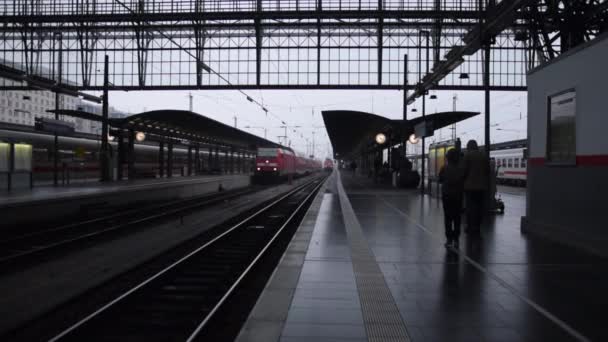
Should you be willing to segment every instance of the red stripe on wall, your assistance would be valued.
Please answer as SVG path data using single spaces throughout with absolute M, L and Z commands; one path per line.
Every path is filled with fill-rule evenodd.
M 608 155 L 580 155 L 576 157 L 576 166 L 608 166 Z M 538 166 L 541 165 L 545 165 L 546 161 L 544 157 L 537 157 L 535 158 L 529 158 L 528 163 L 530 165 Z
M 535 158 L 529 158 L 528 161 L 528 165 L 536 166 L 543 165 L 544 165 L 545 161 L 545 158 L 539 157 Z
M 576 161 L 577 161 L 577 165 L 598 166 L 608 166 L 608 155 L 586 155 L 582 156 L 577 156 Z

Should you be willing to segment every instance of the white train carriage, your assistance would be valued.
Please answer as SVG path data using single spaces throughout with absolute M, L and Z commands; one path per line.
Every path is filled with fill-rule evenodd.
M 526 184 L 527 176 L 527 168 L 526 147 L 517 147 L 515 148 L 509 148 L 494 150 L 490 150 L 490 156 L 495 162 L 496 167 L 498 171 L 497 174 L 497 182 L 503 184 L 507 184 L 523 186 Z

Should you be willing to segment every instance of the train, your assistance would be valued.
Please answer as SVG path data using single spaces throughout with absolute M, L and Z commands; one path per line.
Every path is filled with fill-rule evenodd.
M 321 162 L 313 158 L 310 158 L 287 147 L 262 147 L 257 149 L 257 153 L 255 163 L 254 178 L 257 180 L 267 179 L 271 180 L 284 179 L 290 177 L 297 177 L 309 174 L 321 170 L 322 167 Z
M 77 137 L 70 137 L 60 136 L 58 140 L 59 144 L 59 173 L 62 180 L 67 179 L 72 182 L 98 179 L 100 172 L 99 154 L 101 141 L 96 136 L 87 137 L 83 136 Z M 0 129 L 0 140 L 6 140 L 23 143 L 27 143 L 33 145 L 32 172 L 34 183 L 44 183 L 53 179 L 54 163 L 54 135 L 40 132 L 22 131 L 7 129 Z M 140 178 L 147 177 L 155 177 L 159 176 L 158 151 L 158 145 L 141 143 L 135 144 L 135 161 L 134 165 L 136 177 Z M 218 152 L 219 165 L 210 166 L 208 162 L 208 149 L 201 149 L 199 170 L 203 173 L 219 173 L 228 169 L 229 161 L 229 156 L 222 152 Z M 184 175 L 188 164 L 188 149 L 184 146 L 176 146 L 173 150 L 173 176 Z M 110 148 L 113 152 L 114 160 L 112 164 L 116 165 L 117 143 L 110 141 Z M 249 171 L 254 158 L 246 158 L 242 166 L 245 171 Z M 123 175 L 127 175 L 125 162 Z
M 520 186 L 525 186 L 527 179 L 527 140 L 516 140 L 501 143 L 493 144 L 490 151 L 490 158 L 494 161 L 497 172 L 496 183 Z
M 328 172 L 330 172 L 333 170 L 334 166 L 334 162 L 332 159 L 328 158 L 327 157 L 324 161 L 323 165 L 323 169 Z
M 490 157 L 494 163 L 496 172 L 496 183 L 501 184 L 520 186 L 526 186 L 527 178 L 527 140 L 524 139 L 491 144 Z M 447 151 L 454 146 L 454 141 L 446 141 L 430 145 L 429 153 L 425 159 L 427 172 L 427 176 L 433 178 L 444 164 L 444 156 Z M 419 155 L 412 158 L 416 169 L 421 172 L 419 160 L 421 159 Z

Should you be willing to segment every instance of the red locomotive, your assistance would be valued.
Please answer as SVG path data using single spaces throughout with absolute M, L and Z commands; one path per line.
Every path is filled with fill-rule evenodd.
M 325 171 L 332 171 L 334 167 L 334 163 L 332 159 L 326 158 L 324 161 L 323 167 Z
M 298 153 L 289 148 L 258 148 L 254 175 L 259 178 L 261 177 L 270 178 L 284 178 L 288 176 L 299 176 L 308 174 L 317 171 L 321 169 L 321 162 Z

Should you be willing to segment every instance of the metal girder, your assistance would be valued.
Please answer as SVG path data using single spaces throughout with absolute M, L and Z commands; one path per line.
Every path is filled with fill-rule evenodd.
M 489 44 L 489 40 L 493 38 L 501 32 L 515 20 L 516 12 L 523 6 L 533 0 L 514 0 L 512 1 L 504 1 L 493 8 L 486 8 L 485 13 L 481 15 L 486 18 L 484 24 L 480 24 L 477 28 L 469 32 L 462 40 L 467 45 L 453 47 L 446 55 L 446 61 L 436 63 L 431 73 L 425 75 L 413 94 L 408 97 L 407 102 L 409 104 L 413 103 L 417 97 L 419 97 L 426 93 L 430 88 L 436 88 L 439 82 L 464 62 L 464 56 L 470 56 L 479 51 L 483 44 Z
M 146 84 L 146 70 L 148 62 L 148 53 L 151 40 L 146 22 L 141 19 L 145 13 L 145 0 L 138 0 L 138 5 L 134 23 L 136 25 L 135 32 L 137 47 L 137 56 L 138 78 L 138 83 L 143 88 Z
M 203 62 L 204 58 L 205 44 L 207 36 L 207 32 L 204 27 L 205 21 L 203 20 L 194 20 L 192 23 L 194 34 L 196 53 L 197 60 Z M 204 63 L 196 63 L 196 80 L 198 88 L 203 85 L 202 78 L 204 69 L 203 67 Z M 195 0 L 195 10 L 197 14 L 201 15 L 203 11 L 202 4 L 202 0 Z
M 259 19 L 264 20 L 298 20 L 318 18 L 323 19 L 351 19 L 376 20 L 380 18 L 391 19 L 434 19 L 443 18 L 466 19 L 475 19 L 479 17 L 478 11 L 432 10 L 401 11 L 395 10 L 346 10 L 342 11 L 330 10 L 313 11 L 253 11 L 231 12 L 205 12 L 204 19 L 208 21 L 227 21 Z M 134 19 L 131 13 L 119 14 L 103 14 L 83 13 L 77 16 L 69 14 L 57 15 L 38 15 L 34 14 L 22 15 L 7 15 L 4 20 L 10 23 L 25 23 L 29 22 L 46 23 L 62 23 L 93 22 L 130 22 Z M 202 18 L 195 13 L 189 12 L 144 13 L 138 18 L 143 21 L 155 22 L 176 21 L 190 21 Z
M 251 84 L 249 85 L 237 85 L 239 89 L 308 89 L 319 89 L 323 90 L 340 89 L 365 90 L 403 90 L 403 85 L 390 84 L 376 85 L 378 84 L 358 85 L 347 84 L 343 85 L 331 84 L 307 84 L 299 85 L 263 84 L 259 85 Z M 200 86 L 192 85 L 177 85 L 163 86 L 147 85 L 144 90 L 231 90 L 238 89 L 233 85 L 204 85 Z M 484 87 L 480 85 L 438 85 L 432 89 L 439 90 L 461 91 L 466 90 L 484 90 Z M 525 91 L 527 86 L 490 86 L 491 91 Z M 24 86 L 23 87 L 15 86 L 0 86 L 0 90 L 39 90 L 41 88 Z M 124 86 L 117 88 L 112 88 L 112 90 L 130 91 L 143 90 L 138 86 Z M 88 87 L 87 90 L 102 90 L 101 86 Z M 416 85 L 409 85 L 408 90 L 416 89 Z M 0 71 L 0 77 L 4 76 Z M 73 93 L 67 93 L 65 94 L 73 95 Z
M 256 50 L 256 60 L 255 58 L 256 66 L 256 85 L 260 86 L 261 82 L 261 65 L 262 57 L 261 53 L 262 41 L 262 32 L 261 19 L 259 13 L 261 10 L 261 0 L 256 0 L 256 5 L 257 9 L 255 19 L 255 28 Z
M 255 30 L 255 22 L 243 21 L 227 23 L 210 22 L 202 20 L 197 20 L 192 23 L 148 23 L 148 30 L 170 30 L 178 32 L 189 32 L 194 27 L 215 32 L 239 32 L 237 31 L 249 32 Z M 291 21 L 271 21 L 261 22 L 262 26 L 267 29 L 286 28 L 314 31 L 319 24 L 326 28 L 342 29 L 340 28 L 374 29 L 378 23 L 369 22 L 329 21 L 320 19 L 313 22 Z M 89 26 L 88 31 L 98 32 L 98 36 L 106 36 L 113 32 L 118 32 L 131 31 L 136 29 L 138 25 L 133 23 L 124 23 L 100 22 L 93 25 Z M 383 26 L 386 28 L 421 28 L 430 29 L 435 25 L 433 21 L 390 21 L 384 20 Z M 61 27 L 57 26 L 47 27 L 43 26 L 29 27 L 30 31 L 46 33 L 51 32 L 78 32 L 80 22 L 73 25 Z M 469 19 L 467 21 L 461 20 L 448 22 L 442 19 L 442 27 L 455 29 L 459 28 L 469 30 L 478 23 Z M 0 32 L 10 33 L 15 31 L 15 27 L 1 26 Z M 521 23 L 514 23 L 513 27 L 518 27 L 522 29 L 527 28 L 527 24 Z M 549 25 L 545 26 L 550 29 Z M 361 32 L 362 35 L 367 33 Z M 92 23 L 84 23 L 89 25 Z
M 556 57 L 564 48 L 580 40 L 581 33 L 565 25 L 568 14 L 550 10 L 558 0 L 502 0 L 496 8 L 484 5 L 495 0 L 482 0 L 482 11 L 478 7 L 479 0 L 448 1 L 432 0 L 380 0 L 354 1 L 332 0 L 286 1 L 252 0 L 248 1 L 182 0 L 144 1 L 86 0 L 35 0 L 31 1 L 14 1 L 6 7 L 0 34 L 0 62 L 31 74 L 53 73 L 55 64 L 46 57 L 55 55 L 51 38 L 53 32 L 61 32 L 65 46 L 66 80 L 80 89 L 100 89 L 100 78 L 94 71 L 100 69 L 100 60 L 106 53 L 111 56 L 115 74 L 111 76 L 116 89 L 232 89 L 236 88 L 293 89 L 401 89 L 403 77 L 403 55 L 409 54 L 409 78 L 418 74 L 415 38 L 420 30 L 431 32 L 433 72 L 425 77 L 423 86 L 438 89 L 481 89 L 481 56 L 477 54 L 484 35 L 497 38 L 492 50 L 496 66 L 509 65 L 492 80 L 492 90 L 525 90 L 525 71 L 546 59 Z M 585 40 L 606 29 L 606 0 L 559 0 L 587 3 L 583 36 Z M 471 75 L 471 81 L 460 81 L 452 76 L 438 82 L 461 63 L 461 69 Z M 480 14 L 489 19 L 481 31 L 477 24 Z M 442 54 L 450 49 L 445 62 L 441 62 Z M 574 39 L 560 40 L 563 32 Z
M 377 79 L 378 85 L 382 84 L 383 57 L 383 47 L 384 35 L 383 37 L 384 29 L 384 19 L 381 15 L 377 20 L 378 24 L 377 25 L 377 65 L 378 75 Z M 378 0 L 378 8 L 382 12 L 383 0 Z

